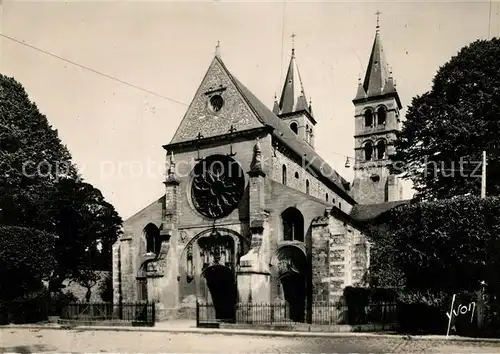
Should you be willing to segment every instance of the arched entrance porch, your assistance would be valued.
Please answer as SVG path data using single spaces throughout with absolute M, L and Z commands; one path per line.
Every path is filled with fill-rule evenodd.
M 248 241 L 236 232 L 232 230 L 223 228 L 213 228 L 204 231 L 194 237 L 186 246 L 183 255 L 183 261 L 185 265 L 186 279 L 188 283 L 194 282 L 196 289 L 196 297 L 200 303 L 205 303 L 204 308 L 210 307 L 213 314 L 209 315 L 213 319 L 231 321 L 235 319 L 235 306 L 238 299 L 238 293 L 236 279 L 236 269 L 240 256 L 248 247 Z
M 281 285 L 283 292 L 283 296 L 289 307 L 289 317 L 292 321 L 299 322 L 305 322 L 307 291 L 307 260 L 305 252 L 299 245 L 289 244 L 280 247 L 275 253 L 272 259 L 271 263 Z

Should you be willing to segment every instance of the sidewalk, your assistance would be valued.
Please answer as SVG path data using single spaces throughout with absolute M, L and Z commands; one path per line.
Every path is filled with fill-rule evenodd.
M 45 330 L 49 329 L 60 330 L 112 331 L 120 331 L 178 333 L 211 334 L 265 336 L 286 337 L 326 337 L 330 338 L 335 337 L 341 338 L 343 337 L 388 338 L 392 339 L 397 338 L 412 340 L 458 341 L 463 342 L 483 342 L 500 343 L 500 338 L 474 338 L 454 336 L 447 337 L 443 335 L 424 335 L 414 336 L 398 334 L 377 333 L 355 332 L 320 332 L 292 331 L 274 330 L 240 329 L 196 328 L 196 321 L 188 320 L 176 320 L 172 321 L 159 322 L 153 327 L 112 326 L 67 326 L 56 324 L 44 324 L 8 325 L 0 326 L 0 329 L 16 329 Z

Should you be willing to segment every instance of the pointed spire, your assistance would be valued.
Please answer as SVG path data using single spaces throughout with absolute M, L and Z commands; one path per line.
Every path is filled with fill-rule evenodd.
M 296 34 L 291 34 L 292 42 L 292 48 L 290 62 L 278 106 L 279 110 L 279 114 L 285 114 L 303 110 L 308 111 L 308 104 L 305 92 L 296 61 L 295 48 L 295 40 Z
M 174 155 L 173 151 L 171 151 L 169 164 L 168 175 L 169 177 L 175 175 L 175 164 Z
M 167 174 L 166 179 L 164 183 L 167 184 L 178 184 L 179 182 L 176 176 L 176 171 L 175 164 L 174 155 L 173 151 L 171 151 L 169 165 L 167 172 Z
M 278 115 L 280 112 L 280 110 L 279 103 L 278 103 L 276 94 L 275 92 L 274 97 L 273 110 L 272 110 L 274 114 Z
M 312 101 L 312 100 L 310 97 L 309 104 L 309 113 L 313 116 Z
M 253 158 L 251 165 L 251 168 L 249 172 L 250 176 L 259 176 L 257 175 L 265 176 L 265 173 L 263 172 L 262 159 L 262 154 L 260 142 L 260 140 L 257 136 L 255 143 L 253 151 L 254 151 Z
M 389 79 L 392 76 L 385 56 L 380 36 L 380 17 L 381 11 L 376 12 L 377 19 L 376 32 L 369 61 L 366 72 L 363 84 L 363 88 L 368 97 L 376 96 L 382 94 Z
M 358 86 L 356 95 L 355 100 L 360 99 L 366 98 L 366 93 L 363 87 L 363 84 L 361 80 L 361 75 L 359 75 L 358 78 Z
M 255 139 L 254 152 L 256 153 L 260 153 L 261 151 L 260 139 L 258 137 Z
M 354 100 L 375 98 L 381 95 L 391 94 L 394 95 L 400 109 L 402 108 L 399 96 L 396 90 L 395 80 L 393 78 L 392 71 L 387 62 L 383 48 L 380 33 L 380 16 L 381 12 L 377 11 L 375 14 L 377 17 L 376 28 L 376 32 L 369 60 L 365 75 L 363 82 L 358 84 L 356 96 Z

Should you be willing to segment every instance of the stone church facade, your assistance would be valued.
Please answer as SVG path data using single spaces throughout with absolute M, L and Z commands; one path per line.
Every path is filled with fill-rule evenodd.
M 361 284 L 369 266 L 370 246 L 363 234 L 363 225 L 378 212 L 397 204 L 401 197 L 400 181 L 388 169 L 395 133 L 400 127 L 399 112 L 401 104 L 392 75 L 388 68 L 377 28 L 365 78 L 360 84 L 354 100 L 355 154 L 354 164 L 355 176 L 352 185 L 331 168 L 315 151 L 314 140 L 317 122 L 300 77 L 293 50 L 281 96 L 272 107 L 267 107 L 229 71 L 217 52 L 170 144 L 165 145 L 167 165 L 164 195 L 125 221 L 122 236 L 113 246 L 113 276 L 114 302 L 155 301 L 159 320 L 179 316 L 184 308 L 193 306 L 196 301 L 214 304 L 218 318 L 233 318 L 236 303 L 262 303 L 287 302 L 294 320 L 303 321 L 310 315 L 313 302 L 333 303 L 338 300 L 346 286 Z

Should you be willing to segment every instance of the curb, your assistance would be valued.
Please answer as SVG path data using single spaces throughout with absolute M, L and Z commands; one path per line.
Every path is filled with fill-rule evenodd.
M 362 332 L 308 332 L 286 331 L 279 331 L 240 329 L 182 328 L 137 327 L 121 326 L 81 326 L 47 325 L 6 325 L 0 326 L 0 330 L 5 329 L 58 330 L 92 331 L 139 332 L 176 333 L 177 334 L 201 334 L 236 335 L 259 336 L 288 337 L 306 337 L 329 338 L 338 338 L 355 337 L 393 339 L 416 340 L 439 341 L 478 342 L 500 343 L 500 338 L 479 338 L 452 336 L 448 337 L 440 335 L 417 336 L 413 336 L 401 334 L 381 334 Z

